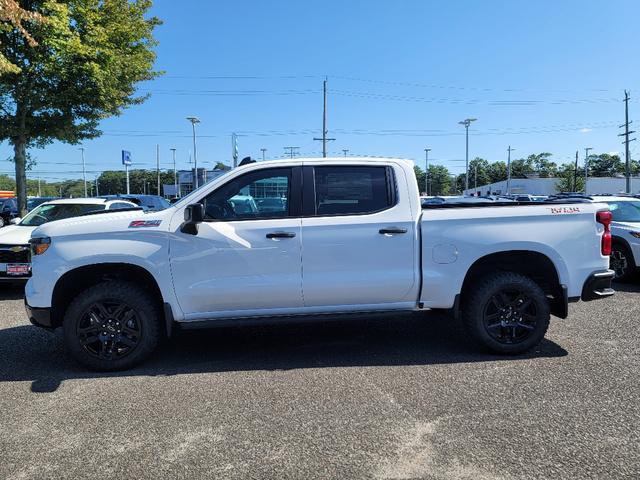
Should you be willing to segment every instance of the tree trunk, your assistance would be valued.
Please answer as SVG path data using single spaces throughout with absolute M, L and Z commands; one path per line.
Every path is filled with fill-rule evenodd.
M 27 212 L 27 203 L 26 156 L 27 139 L 26 130 L 26 111 L 20 103 L 18 103 L 16 111 L 17 134 L 10 139 L 14 147 L 15 178 L 16 182 L 16 189 L 18 208 L 18 213 L 20 217 L 24 217 Z
M 24 217 L 27 212 L 27 193 L 26 170 L 26 139 L 23 134 L 13 138 L 15 167 L 16 187 L 19 217 Z

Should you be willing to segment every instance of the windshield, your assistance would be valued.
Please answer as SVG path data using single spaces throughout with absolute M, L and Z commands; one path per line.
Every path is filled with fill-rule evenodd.
M 26 226 L 38 226 L 51 221 L 63 219 L 82 215 L 92 211 L 105 210 L 105 205 L 87 204 L 45 204 L 36 208 L 26 215 L 19 225 Z
M 640 222 L 640 201 L 622 201 L 618 202 L 609 202 L 609 206 L 612 213 L 613 221 L 620 222 Z

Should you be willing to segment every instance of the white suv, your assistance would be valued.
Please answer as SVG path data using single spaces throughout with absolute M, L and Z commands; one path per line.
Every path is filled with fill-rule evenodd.
M 612 251 L 610 261 L 610 268 L 615 271 L 615 280 L 622 281 L 628 281 L 632 279 L 640 265 L 640 200 L 634 197 L 621 195 L 617 196 L 591 196 L 595 202 L 608 204 L 612 213 L 612 222 L 610 226 L 613 239 Z
M 23 218 L 15 218 L 11 221 L 12 225 L 0 229 L 0 282 L 6 281 L 27 280 L 31 275 L 31 260 L 29 240 L 33 231 L 39 226 L 48 222 L 102 211 L 140 209 L 133 203 L 122 199 L 106 200 L 102 198 L 78 198 L 74 199 L 59 199 L 44 203 L 34 208 Z

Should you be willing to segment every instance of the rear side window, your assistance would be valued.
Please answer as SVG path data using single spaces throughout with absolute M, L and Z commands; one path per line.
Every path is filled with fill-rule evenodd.
M 351 166 L 314 167 L 315 187 L 315 210 L 317 216 L 363 214 L 372 213 L 386 209 L 394 205 L 395 201 L 395 190 L 391 170 L 385 167 Z
M 117 203 L 112 203 L 109 209 L 111 210 L 120 209 L 124 209 L 135 208 L 135 206 L 128 203 L 120 202 L 115 202 Z

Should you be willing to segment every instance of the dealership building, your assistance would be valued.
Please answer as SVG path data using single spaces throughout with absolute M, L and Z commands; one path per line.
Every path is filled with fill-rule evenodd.
M 510 193 L 515 194 L 548 195 L 559 193 L 557 186 L 560 181 L 559 178 L 516 178 L 510 180 Z M 624 177 L 595 177 L 587 179 L 587 184 L 586 193 L 591 195 L 608 193 L 612 194 L 624 192 L 626 187 L 626 181 Z M 481 186 L 476 189 L 472 188 L 464 191 L 465 195 L 502 195 L 507 194 L 507 180 Z M 631 193 L 640 193 L 640 177 L 632 177 L 631 182 Z

